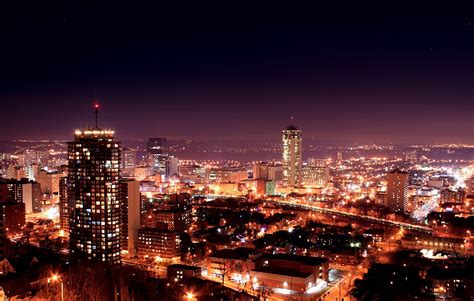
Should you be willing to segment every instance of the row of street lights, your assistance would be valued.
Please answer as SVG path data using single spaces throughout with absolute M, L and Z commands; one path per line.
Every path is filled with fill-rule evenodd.
M 63 281 L 59 275 L 58 274 L 54 274 L 49 278 L 48 279 L 48 284 L 52 282 L 56 282 L 59 281 L 61 289 L 61 301 L 64 301 L 64 285 Z M 194 301 L 195 299 L 195 297 L 193 293 L 192 292 L 188 292 L 185 296 L 186 300 L 190 301 Z

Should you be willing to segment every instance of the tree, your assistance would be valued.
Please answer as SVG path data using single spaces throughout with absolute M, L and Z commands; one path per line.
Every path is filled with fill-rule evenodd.
M 228 275 L 230 270 L 228 265 L 228 261 L 225 259 L 223 259 L 223 261 L 219 263 L 218 267 L 216 269 L 218 273 L 219 276 L 218 276 L 221 280 L 222 287 L 223 286 L 225 286 L 225 279 Z

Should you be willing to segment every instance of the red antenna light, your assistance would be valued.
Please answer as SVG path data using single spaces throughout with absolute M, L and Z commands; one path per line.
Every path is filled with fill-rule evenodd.
M 96 127 L 98 130 L 98 116 L 99 104 L 96 98 L 94 102 L 95 114 Z

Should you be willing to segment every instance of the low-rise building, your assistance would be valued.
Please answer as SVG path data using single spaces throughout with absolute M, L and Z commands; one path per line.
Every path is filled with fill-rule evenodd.
M 192 278 L 200 277 L 201 275 L 201 268 L 199 267 L 180 264 L 172 264 L 167 267 L 167 279 L 174 282 L 178 283 L 182 283 L 187 281 Z
M 266 255 L 258 259 L 253 270 L 250 273 L 254 287 L 264 286 L 273 290 L 274 292 L 282 294 L 295 293 L 310 293 L 322 289 L 328 281 L 329 263 L 328 259 L 315 257 L 281 254 L 275 255 Z
M 2 214 L 3 212 L 3 219 L 5 232 L 8 233 L 20 231 L 25 224 L 26 215 L 25 210 L 25 203 L 9 202 L 5 203 L 0 203 L 1 209 Z
M 264 254 L 252 248 L 241 247 L 234 249 L 222 249 L 207 257 L 207 270 L 208 276 L 218 279 L 228 279 L 238 281 L 250 281 L 250 271 L 255 268 L 255 261 Z
M 165 229 L 155 228 L 143 228 L 138 230 L 138 256 L 141 258 L 155 258 L 157 261 L 162 259 L 169 260 L 178 259 L 180 256 L 180 246 L 181 242 L 179 233 Z

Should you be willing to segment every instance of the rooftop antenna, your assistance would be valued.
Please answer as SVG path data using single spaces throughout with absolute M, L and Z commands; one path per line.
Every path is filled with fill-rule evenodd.
M 98 126 L 98 118 L 99 104 L 96 97 L 95 99 L 94 97 L 94 102 L 95 118 L 95 127 L 96 129 L 100 128 Z

